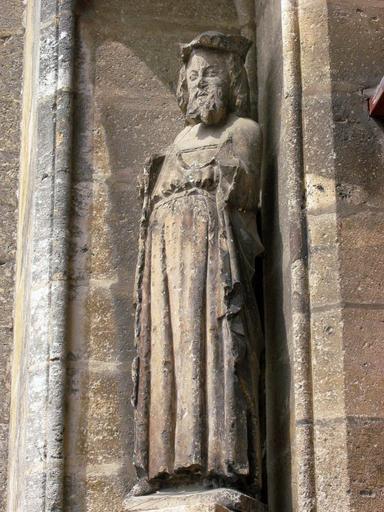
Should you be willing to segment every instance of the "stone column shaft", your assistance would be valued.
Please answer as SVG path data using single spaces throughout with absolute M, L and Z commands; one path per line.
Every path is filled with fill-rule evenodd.
M 72 91 L 74 4 L 72 0 L 43 1 L 35 0 L 28 4 L 25 50 L 25 63 L 20 192 L 20 205 L 15 317 L 16 321 L 13 369 L 8 508 L 9 512 L 50 511 L 63 510 L 64 454 L 63 450 L 66 338 L 68 224 L 69 215 L 72 126 Z
M 291 388 L 292 397 L 291 406 L 291 429 L 294 434 L 292 440 L 292 481 L 294 508 L 298 512 L 314 512 L 315 506 L 312 385 L 311 362 L 310 313 L 308 278 L 307 226 L 305 211 L 305 200 L 303 172 L 302 117 L 302 73 L 300 59 L 300 39 L 297 0 L 283 0 L 281 10 L 283 73 L 283 103 L 281 140 L 281 158 L 280 165 L 285 168 L 286 183 L 288 199 L 287 226 L 289 234 L 289 251 L 290 259 L 287 271 L 289 275 L 290 288 L 289 292 L 291 320 L 290 338 L 290 351 L 292 383 Z

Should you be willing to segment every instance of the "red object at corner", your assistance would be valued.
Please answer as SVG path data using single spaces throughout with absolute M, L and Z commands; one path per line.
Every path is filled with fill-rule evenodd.
M 369 100 L 369 112 L 370 116 L 377 118 L 384 118 L 384 77 L 383 77 L 373 96 Z

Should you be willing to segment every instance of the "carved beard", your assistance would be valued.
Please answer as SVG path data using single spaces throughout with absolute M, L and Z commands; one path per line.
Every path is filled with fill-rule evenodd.
M 227 99 L 222 87 L 216 87 L 202 89 L 198 89 L 192 94 L 190 94 L 186 115 L 187 121 L 191 124 L 196 124 L 201 122 L 207 125 L 212 125 L 219 124 L 224 121 L 227 115 Z

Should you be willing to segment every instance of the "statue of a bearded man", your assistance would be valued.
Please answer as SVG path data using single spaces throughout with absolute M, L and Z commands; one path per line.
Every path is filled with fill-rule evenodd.
M 259 124 L 247 117 L 249 109 L 248 84 L 244 62 L 250 43 L 242 37 L 207 31 L 182 48 L 183 62 L 176 97 L 188 123 L 164 154 L 153 157 L 147 162 L 142 183 L 144 205 L 141 224 L 140 249 L 136 287 L 136 335 L 137 355 L 133 369 L 134 378 L 135 438 L 134 461 L 140 481 L 132 490 L 131 495 L 150 493 L 160 488 L 199 483 L 204 487 L 224 486 L 255 494 L 261 486 L 261 466 L 258 401 L 259 357 L 262 346 L 262 337 L 258 310 L 252 285 L 255 257 L 263 250 L 256 229 L 256 209 L 258 204 L 261 145 Z

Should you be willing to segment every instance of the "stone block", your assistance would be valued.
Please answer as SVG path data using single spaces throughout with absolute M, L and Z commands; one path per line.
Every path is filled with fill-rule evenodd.
M 78 465 L 79 459 L 73 460 L 73 465 L 68 465 L 65 480 L 65 491 L 66 505 L 71 512 L 98 511 L 103 512 L 106 510 L 116 512 L 120 511 L 123 500 L 128 488 L 127 481 L 133 482 L 135 478 L 133 467 L 122 462 L 118 461 L 108 464 L 82 466 Z
M 336 197 L 335 182 L 333 177 L 327 177 L 317 173 L 309 173 L 305 175 L 306 198 L 307 213 L 315 215 L 315 214 L 332 213 L 335 211 L 336 203 Z M 325 173 L 327 168 L 325 167 L 320 170 Z
M 104 362 L 123 362 L 129 367 L 133 349 L 133 320 L 134 310 L 130 292 L 128 295 L 114 286 L 79 286 L 72 289 L 70 294 L 69 311 L 70 353 L 74 360 L 89 360 Z
M 384 406 L 384 397 L 381 384 L 384 380 L 384 348 L 382 343 L 384 318 L 384 309 L 360 309 L 356 306 L 344 309 L 343 314 L 344 373 L 345 385 L 345 404 L 346 414 L 370 418 L 379 418 L 383 416 Z
M 324 419 L 337 418 L 343 415 L 345 411 L 344 396 L 344 381 L 345 377 L 344 373 L 343 344 L 343 325 L 340 311 L 337 309 L 329 311 L 324 311 L 316 313 L 312 313 L 311 326 L 312 364 L 313 398 L 313 404 L 315 417 Z
M 226 32 L 238 32 L 237 13 L 234 5 L 226 0 L 218 0 L 213 4 L 207 4 L 199 1 L 194 3 L 184 0 L 179 1 L 154 2 L 147 0 L 138 3 L 133 0 L 126 1 L 122 4 L 115 0 L 111 1 L 109 10 L 102 16 L 94 16 L 94 13 L 98 14 L 103 11 L 104 4 L 101 0 L 97 0 L 92 5 L 93 9 L 87 9 L 84 17 L 87 22 L 87 16 L 92 19 L 97 36 L 106 39 L 104 35 L 113 33 L 116 39 L 122 40 L 128 45 L 131 41 L 137 54 L 144 56 L 148 59 L 153 55 L 157 57 L 158 64 L 165 60 L 163 55 L 169 53 L 175 58 L 178 43 L 191 40 L 197 33 L 214 28 Z M 176 32 L 178 37 L 174 37 Z
M 266 510 L 263 504 L 257 500 L 250 497 L 235 490 L 222 488 L 211 490 L 195 490 L 165 491 L 161 491 L 151 495 L 139 497 L 129 497 L 124 501 L 123 510 L 129 512 L 150 512 L 154 511 L 175 512 L 223 512 L 227 511 L 246 512 L 265 512 Z
M 19 104 L 17 104 L 18 108 L 15 108 L 15 104 L 12 100 L 0 99 L 0 117 L 2 125 L 0 136 L 0 164 L 5 164 L 18 159 L 20 150 L 19 134 L 20 130 L 19 126 L 20 122 Z
M 332 74 L 336 82 L 353 82 L 357 88 L 371 87 L 377 85 L 383 75 L 382 58 L 384 50 L 384 7 L 381 1 L 369 1 L 363 0 L 357 1 L 329 0 L 328 7 L 329 51 L 332 64 Z
M 97 104 L 100 115 L 100 121 L 105 131 L 105 150 L 109 157 L 111 174 L 133 167 L 137 173 L 142 169 L 146 157 L 161 150 L 169 145 L 182 127 L 180 116 L 175 106 L 171 110 L 160 101 L 151 101 L 151 105 L 146 105 L 144 100 L 139 101 L 119 96 L 112 96 L 104 93 L 97 96 Z M 136 184 L 136 175 L 132 184 Z
M 309 244 L 312 249 L 332 247 L 335 243 L 336 233 L 336 213 L 331 213 L 327 214 L 326 213 L 319 215 L 307 215 L 307 221 L 309 237 Z
M 311 253 L 309 261 L 309 281 L 311 305 L 314 308 L 337 304 L 340 300 L 340 287 L 338 275 L 339 269 L 339 265 L 338 254 L 334 248 L 324 249 Z
M 347 426 L 348 446 L 348 463 L 350 483 L 350 490 L 351 510 L 358 512 L 365 512 L 380 511 L 384 509 L 384 443 L 383 438 L 384 418 L 375 418 L 349 417 Z
M 23 27 L 22 26 L 23 19 L 24 5 L 22 1 L 16 0 L 7 0 L 2 3 L 2 14 L 0 20 L 0 33 L 7 34 L 17 32 L 22 32 Z
M 123 468 L 116 464 L 112 464 L 104 467 L 107 471 L 103 471 L 97 472 L 97 467 L 87 467 L 86 472 L 74 474 L 70 476 L 70 484 L 67 477 L 66 487 L 69 491 L 68 498 L 68 505 L 71 512 L 101 512 L 110 511 L 117 512 L 121 510 L 121 504 L 126 490 L 125 483 L 126 475 Z
M 342 417 L 329 420 L 315 420 L 315 441 L 314 445 L 315 455 L 316 485 L 316 502 L 318 510 L 325 511 L 331 510 L 337 502 L 337 512 L 349 512 L 349 484 L 346 421 L 346 417 Z
M 11 200 L 14 195 L 15 199 L 14 203 L 16 204 L 16 198 L 17 200 L 16 191 L 16 186 L 18 177 L 19 167 L 19 157 L 14 157 L 0 165 L 0 169 L 2 180 L 0 186 L 0 190 L 1 194 L 5 194 L 5 191 L 9 191 L 8 194 L 11 193 Z M 7 198 L 8 202 L 10 198 Z
M 120 371 L 116 366 L 99 363 L 90 363 L 88 372 L 85 368 L 78 369 L 81 373 L 80 379 L 81 393 L 81 408 L 79 422 L 80 427 L 78 445 L 77 449 L 88 465 L 110 464 L 131 456 L 128 450 L 128 446 L 132 441 L 132 434 L 128 433 L 132 421 L 130 417 L 132 413 L 129 402 L 130 396 L 130 368 L 126 368 L 126 371 Z
M 300 5 L 299 12 L 299 17 L 301 41 L 301 63 L 303 83 L 303 91 L 305 96 L 309 95 L 321 90 L 329 90 L 330 73 L 328 57 L 328 39 L 326 36 L 328 28 L 328 18 L 327 14 L 326 3 L 315 0 L 306 0 Z
M 21 95 L 21 82 L 23 63 L 23 33 L 11 34 L 0 38 L 0 61 L 2 64 L 0 68 L 0 97 L 3 99 L 7 99 L 19 102 Z M 0 36 L 1 34 L 1 27 L 0 29 Z M 16 106 L 20 108 L 19 104 Z
M 335 160 L 336 189 L 338 206 L 338 210 L 345 215 L 355 207 L 370 207 L 381 208 L 384 189 L 384 183 L 381 172 L 382 167 L 381 146 L 382 131 L 379 125 L 368 116 L 367 101 L 360 91 L 348 92 L 343 91 L 339 92 L 335 91 L 332 96 L 334 125 L 333 132 Z
M 333 148 L 334 144 L 333 139 L 333 133 L 331 115 L 332 106 L 329 92 L 325 93 L 322 92 L 303 97 L 302 113 L 303 115 L 303 134 L 304 156 L 304 167 L 306 176 L 311 175 L 320 176 L 326 179 L 332 179 L 334 175 L 334 162 L 335 156 Z M 316 111 L 316 115 L 312 114 Z
M 15 267 L 17 211 L 18 202 L 17 198 L 20 146 L 21 91 L 22 87 L 23 52 L 24 44 L 22 27 L 24 6 L 23 2 L 18 0 L 6 0 L 1 3 L 0 28 L 0 172 L 1 177 L 0 190 L 0 388 L 2 392 L 2 398 L 0 406 L 0 511 L 5 512 L 7 505 L 8 451 L 9 413 L 11 378 L 11 355 L 13 344 L 14 273 Z
M 384 235 L 383 230 L 384 214 L 380 212 L 362 211 L 353 215 L 340 219 L 339 228 L 340 254 L 340 264 L 343 271 L 343 277 L 341 281 L 341 287 L 343 300 L 354 303 L 379 304 L 384 304 L 384 272 L 382 262 L 382 257 L 384 246 Z
M 96 49 L 95 62 L 97 77 L 97 88 L 98 92 L 107 91 L 114 95 L 124 96 L 125 101 L 130 101 L 134 100 L 140 105 L 151 108 L 151 103 L 163 106 L 178 114 L 173 95 L 169 88 L 168 84 L 164 84 L 144 58 L 135 52 L 133 47 L 118 41 L 106 41 Z M 164 52 L 165 48 L 156 48 L 157 53 L 162 50 L 161 57 L 161 61 L 167 60 L 167 53 Z M 126 65 L 122 71 L 120 63 L 124 61 Z M 174 60 L 169 53 L 169 65 Z M 175 79 L 178 73 L 175 72 Z
M 129 352 L 133 352 L 133 307 L 131 295 L 120 294 L 117 290 L 99 288 L 90 290 L 87 303 L 87 315 L 90 321 L 88 344 L 88 357 L 91 359 L 108 361 L 106 360 L 123 361 L 129 367 Z
M 92 214 L 90 221 L 87 248 L 89 260 L 89 268 L 92 278 L 126 282 L 132 291 L 137 253 L 137 231 L 140 208 L 135 209 L 132 196 L 136 196 L 135 186 L 111 182 L 108 185 L 104 183 L 100 184 L 95 183 L 93 187 Z
M 92 211 L 92 215 L 90 219 L 87 249 L 89 261 L 89 270 L 93 279 L 106 279 L 117 282 L 119 266 L 119 260 L 123 256 L 118 249 L 122 243 L 115 239 L 112 221 L 111 204 L 108 192 L 108 188 L 104 184 L 100 185 L 95 184 L 93 188 Z

